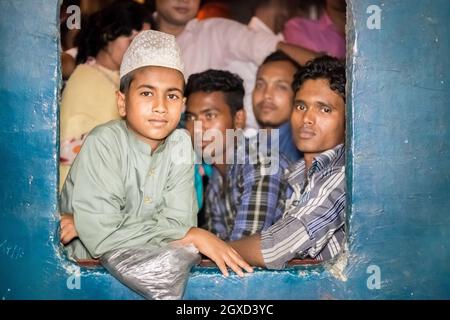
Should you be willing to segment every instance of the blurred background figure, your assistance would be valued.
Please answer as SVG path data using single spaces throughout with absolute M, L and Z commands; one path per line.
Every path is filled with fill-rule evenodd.
M 268 56 L 259 67 L 256 74 L 256 82 L 252 94 L 253 108 L 253 112 L 260 128 L 269 130 L 278 129 L 279 135 L 279 149 L 287 158 L 293 162 L 297 161 L 302 157 L 302 153 L 298 150 L 292 138 L 291 127 L 289 122 L 293 107 L 294 94 L 292 88 L 292 84 L 294 77 L 300 66 L 288 56 L 280 51 L 276 51 Z
M 297 11 L 292 9 L 298 1 L 292 0 L 254 0 L 252 1 L 247 1 L 247 5 L 250 6 L 252 16 L 248 24 L 249 29 L 256 32 L 261 32 L 278 37 L 279 41 L 285 41 L 281 33 L 287 20 Z M 246 134 L 250 136 L 254 135 L 259 127 L 258 122 L 256 121 L 252 106 L 252 94 L 255 84 L 255 78 L 258 67 L 256 63 L 234 59 L 227 65 L 226 69 L 234 73 L 238 73 L 244 81 L 245 90 L 244 105 L 247 114 L 246 129 Z
M 319 16 L 316 20 L 306 17 L 295 17 L 287 22 L 283 32 L 286 42 L 304 47 L 313 51 L 325 53 L 340 59 L 345 58 L 345 35 L 346 13 L 346 4 L 345 0 L 327 0 L 315 2 L 318 5 L 311 7 L 315 10 L 309 10 L 312 16 Z
M 76 37 L 80 30 L 78 29 L 69 29 L 67 25 L 67 19 L 71 16 L 72 11 L 67 12 L 67 10 L 70 6 L 75 5 L 81 9 L 81 24 L 82 28 L 89 28 L 87 18 L 95 13 L 104 9 L 114 3 L 121 2 L 129 3 L 130 2 L 134 2 L 141 5 L 144 20 L 142 29 L 147 30 L 151 29 L 153 24 L 152 18 L 152 14 L 154 11 L 154 0 L 63 0 L 60 10 L 60 21 L 61 47 L 62 51 L 61 55 L 62 75 L 64 82 L 68 79 L 74 70 L 77 64 L 76 58 L 78 51 L 76 41 Z
M 63 184 L 71 165 L 81 146 L 87 133 L 97 125 L 119 118 L 115 93 L 119 86 L 119 69 L 123 55 L 134 37 L 143 27 L 145 20 L 145 11 L 141 4 L 131 1 L 121 1 L 115 2 L 103 9 L 92 14 L 82 27 L 76 39 L 78 50 L 76 57 L 77 66 L 67 82 L 62 94 L 60 117 L 60 187 Z

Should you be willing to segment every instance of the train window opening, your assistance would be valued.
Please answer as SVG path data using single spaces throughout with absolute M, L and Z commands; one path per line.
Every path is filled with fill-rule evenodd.
M 304 258 L 294 258 L 287 263 L 287 268 L 294 268 L 305 265 L 312 266 L 320 266 L 324 263 L 319 260 Z M 72 72 L 75 68 L 73 61 L 70 56 L 66 54 L 62 54 L 60 58 L 61 69 L 64 80 L 68 80 L 69 76 L 66 71 Z M 79 266 L 87 268 L 96 268 L 101 267 L 99 260 L 95 259 L 84 259 L 76 261 Z M 198 266 L 203 267 L 212 268 L 216 265 L 210 260 L 205 257 L 203 258 Z M 345 136 L 345 141 L 347 142 L 345 146 L 346 154 L 349 147 L 350 137 Z M 349 106 L 347 104 L 346 109 L 346 116 L 352 113 L 348 110 Z M 313 9 L 310 14 L 313 15 L 318 13 L 317 9 Z M 346 214 L 348 219 L 349 210 L 347 210 Z M 347 126 L 349 125 L 349 121 L 346 121 Z M 68 37 L 68 38 L 70 42 L 70 37 Z M 346 136 L 348 131 L 346 130 Z M 347 164 L 344 165 L 347 167 Z M 344 240 L 347 242 L 347 239 Z M 345 247 L 345 244 L 342 246 Z

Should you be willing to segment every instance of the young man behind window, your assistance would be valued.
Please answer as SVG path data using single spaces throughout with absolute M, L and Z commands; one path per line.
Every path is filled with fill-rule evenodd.
M 287 201 L 281 203 L 284 213 L 282 218 L 269 228 L 258 234 L 229 243 L 249 263 L 256 266 L 264 266 L 271 269 L 282 269 L 291 258 L 311 258 L 324 261 L 335 257 L 342 249 L 345 238 L 345 208 L 346 204 L 345 171 L 345 65 L 335 58 L 326 56 L 316 59 L 299 70 L 294 79 L 293 88 L 295 95 L 291 122 L 295 144 L 305 157 L 289 168 L 285 177 L 289 186 Z

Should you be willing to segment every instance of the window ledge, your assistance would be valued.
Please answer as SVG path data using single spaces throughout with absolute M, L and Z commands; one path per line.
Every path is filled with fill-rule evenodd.
M 315 265 L 320 263 L 323 261 L 320 261 L 312 259 L 291 259 L 287 264 L 287 266 L 308 265 Z M 97 259 L 82 259 L 78 260 L 77 259 L 77 264 L 82 267 L 90 268 L 101 267 L 101 262 Z M 198 266 L 203 267 L 217 267 L 215 263 L 211 260 L 206 258 L 203 258 L 199 264 L 198 265 Z

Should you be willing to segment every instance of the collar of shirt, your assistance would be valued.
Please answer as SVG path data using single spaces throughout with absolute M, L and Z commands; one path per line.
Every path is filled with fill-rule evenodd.
M 89 57 L 85 64 L 95 69 L 101 73 L 107 80 L 113 84 L 116 89 L 119 89 L 120 82 L 119 71 L 117 70 L 111 70 L 97 63 L 95 58 L 91 57 Z
M 191 20 L 186 24 L 184 29 L 183 30 L 177 37 L 181 37 L 179 36 L 189 33 L 194 32 L 195 29 L 197 25 L 200 21 L 197 19 L 195 18 Z
M 216 185 L 217 186 L 222 186 L 223 184 L 223 178 L 219 170 L 213 166 L 211 166 L 212 170 L 211 171 L 211 176 L 212 184 Z
M 345 161 L 344 157 L 341 157 L 345 151 L 344 144 L 339 144 L 339 145 L 320 154 L 315 157 L 309 170 L 307 175 L 309 179 L 314 173 L 318 173 L 330 166 L 341 166 L 345 165 Z M 305 173 L 306 167 L 304 159 L 302 159 L 290 166 L 286 171 L 285 178 L 288 183 L 294 190 L 299 189 L 298 186 L 302 186 L 305 181 Z
M 122 120 L 122 124 L 125 128 L 128 136 L 128 140 L 133 149 L 135 149 L 144 154 L 149 156 L 162 152 L 165 148 L 167 138 L 160 144 L 154 152 L 152 152 L 151 146 L 138 138 L 136 134 L 129 128 L 125 120 Z
M 249 28 L 254 31 L 260 32 L 264 32 L 270 34 L 274 34 L 274 33 L 262 20 L 255 16 L 253 16 L 250 21 L 248 25 Z M 280 33 L 276 35 L 280 40 L 280 41 L 284 41 L 284 38 L 282 34 Z
M 224 188 L 224 180 L 219 170 L 213 166 L 211 166 L 211 172 L 207 187 L 206 188 L 206 195 L 204 195 L 211 200 L 209 201 L 209 202 L 216 206 L 223 205 L 225 204 L 223 202 L 219 203 L 217 203 L 217 199 L 214 198 L 221 198 Z M 210 201 L 212 200 L 210 199 L 215 199 L 215 201 Z

